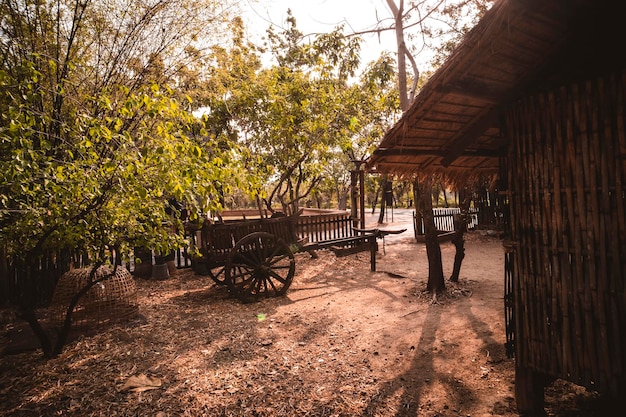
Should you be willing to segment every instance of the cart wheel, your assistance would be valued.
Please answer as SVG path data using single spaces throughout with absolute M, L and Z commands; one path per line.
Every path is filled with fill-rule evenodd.
M 265 232 L 255 232 L 246 236 L 237 242 L 229 254 L 225 268 L 225 279 L 231 293 L 244 302 L 252 302 L 264 297 L 268 297 L 285 294 L 291 283 L 295 272 L 295 261 L 293 253 L 289 247 L 283 240 Z
M 225 275 L 224 270 L 225 270 L 224 266 L 223 266 L 216 268 L 207 270 L 210 277 L 216 284 L 221 285 L 226 285 Z

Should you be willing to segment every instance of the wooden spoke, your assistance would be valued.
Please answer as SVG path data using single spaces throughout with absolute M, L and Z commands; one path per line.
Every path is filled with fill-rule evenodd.
M 210 277 L 216 284 L 221 285 L 226 285 L 225 274 L 225 268 L 222 266 L 217 268 L 209 269 L 209 275 Z

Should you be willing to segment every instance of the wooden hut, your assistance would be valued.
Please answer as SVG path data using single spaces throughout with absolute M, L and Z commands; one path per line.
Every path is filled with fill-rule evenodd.
M 498 175 L 509 204 L 508 236 L 510 240 L 507 271 L 511 278 L 508 340 L 513 343 L 516 361 L 516 399 L 519 413 L 542 413 L 544 386 L 553 379 L 563 379 L 613 397 L 626 396 L 626 54 L 621 50 L 626 34 L 618 3 L 606 0 L 497 0 L 420 92 L 408 110 L 385 136 L 367 164 L 371 171 L 405 175 L 433 172 L 460 178 L 476 175 Z

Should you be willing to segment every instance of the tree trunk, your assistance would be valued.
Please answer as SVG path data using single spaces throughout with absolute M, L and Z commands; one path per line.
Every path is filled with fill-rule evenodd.
M 372 214 L 376 213 L 375 212 L 376 206 L 377 206 L 380 189 L 381 188 L 377 188 L 374 200 L 372 204 Z
M 454 224 L 455 228 L 455 233 L 451 240 L 456 249 L 453 268 L 453 271 L 450 277 L 450 282 L 458 282 L 462 262 L 465 256 L 464 243 L 464 234 L 467 230 L 467 223 L 469 214 L 470 194 L 470 193 L 464 191 L 460 206 L 461 213 L 457 216 L 455 216 Z
M 382 193 L 378 223 L 379 224 L 380 224 L 384 223 L 385 213 L 387 200 L 386 202 L 386 192 L 388 179 L 387 181 L 387 175 L 384 176 L 381 186 L 382 192 Z
M 33 310 L 29 308 L 23 310 L 18 313 L 18 317 L 26 321 L 37 338 L 40 344 L 44 357 L 50 359 L 54 357 L 53 350 L 52 342 L 49 336 L 40 324 Z
M 355 170 L 351 170 L 350 173 L 351 179 L 350 192 L 351 218 L 352 216 L 353 227 L 359 227 L 359 223 L 358 216 L 359 218 L 358 207 L 358 196 L 359 192 L 358 187 L 358 172 Z
M 418 235 L 424 235 L 423 222 L 422 215 L 420 209 L 420 205 L 419 203 L 420 199 L 419 182 L 417 178 L 415 178 L 413 184 L 413 200 L 415 209 L 414 210 L 415 215 L 414 222 L 414 231 L 416 239 Z
M 94 265 L 90 274 L 90 281 L 75 294 L 71 299 L 68 307 L 66 310 L 65 318 L 62 326 L 59 330 L 57 337 L 54 341 L 41 325 L 32 308 L 23 308 L 19 313 L 19 317 L 27 322 L 35 335 L 39 341 L 44 357 L 48 359 L 54 358 L 61 354 L 66 343 L 71 329 L 73 311 L 79 300 L 94 286 L 114 276 L 117 266 L 113 268 L 113 272 L 102 277 L 96 280 L 93 280 L 96 270 L 103 264 L 99 262 Z
M 394 26 L 395 30 L 397 49 L 398 77 L 398 85 L 400 102 L 400 106 L 403 112 L 407 110 L 410 104 L 407 93 L 406 57 L 407 51 L 404 39 L 403 24 L 404 1 L 401 0 L 397 6 L 393 0 L 387 0 L 388 6 L 392 12 L 395 22 Z
M 466 221 L 462 220 L 464 219 L 463 214 L 455 215 L 454 224 L 455 229 L 455 233 L 450 241 L 454 244 L 456 250 L 455 255 L 453 269 L 452 273 L 449 279 L 452 282 L 458 282 L 461 265 L 463 260 L 465 256 L 464 245 L 464 240 L 463 236 L 466 228 Z
M 429 179 L 419 184 L 419 195 L 418 206 L 424 221 L 425 231 L 425 241 L 429 268 L 429 272 L 427 286 L 426 290 L 435 293 L 442 293 L 445 289 L 445 281 L 443 272 L 441 251 L 438 239 L 438 234 L 434 222 L 434 218 L 432 206 L 432 183 Z
M 336 191 L 337 197 L 337 206 L 339 210 L 346 210 L 347 208 L 347 204 L 349 193 L 350 192 L 345 192 L 337 187 Z M 331 195 L 331 199 L 332 201 L 332 197 Z
M 449 208 L 448 197 L 446 191 L 445 185 L 443 184 L 441 184 L 441 188 L 443 193 L 444 202 L 444 206 L 445 208 Z
M 382 197 L 380 204 L 380 209 L 378 221 L 378 224 L 383 224 L 384 222 L 385 213 L 386 207 L 386 200 L 383 198 Z

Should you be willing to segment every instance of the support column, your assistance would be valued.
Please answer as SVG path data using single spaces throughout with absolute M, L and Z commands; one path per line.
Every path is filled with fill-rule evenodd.
M 365 165 L 365 161 L 359 160 L 351 160 L 355 165 L 355 169 L 350 171 L 351 175 L 351 213 L 353 220 L 353 226 L 361 229 L 365 228 L 365 200 L 364 183 L 365 173 L 364 169 Z
M 360 203 L 359 208 L 360 228 L 365 229 L 365 194 L 364 187 L 365 175 L 364 166 L 362 163 L 359 168 L 359 187 Z
M 546 378 L 542 375 L 528 368 L 516 364 L 515 371 L 515 394 L 517 410 L 520 415 L 526 417 L 537 417 L 546 416 L 544 398 L 544 388 L 546 384 Z
M 357 227 L 359 226 L 358 219 L 358 213 L 357 208 L 358 204 L 357 197 L 358 190 L 357 187 L 358 175 L 358 171 L 354 170 L 350 171 L 351 176 L 350 195 L 351 215 L 353 223 L 352 226 Z

